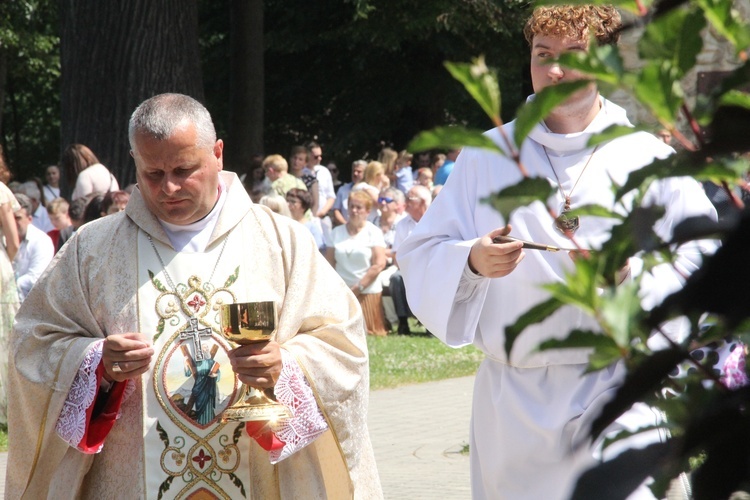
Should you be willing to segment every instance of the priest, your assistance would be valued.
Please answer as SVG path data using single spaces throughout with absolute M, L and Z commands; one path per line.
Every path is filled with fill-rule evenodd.
M 584 447 L 590 425 L 617 390 L 624 376 L 624 365 L 618 364 L 587 374 L 590 349 L 537 350 L 543 340 L 564 338 L 574 329 L 599 331 L 596 321 L 577 308 L 564 306 L 541 322 L 525 329 L 515 342 L 510 355 L 506 355 L 504 331 L 524 313 L 551 297 L 542 285 L 560 282 L 575 268 L 567 252 L 554 253 L 523 249 L 520 241 L 495 243 L 496 238 L 509 234 L 522 239 L 565 248 L 574 247 L 571 237 L 583 248 L 598 249 L 608 239 L 615 220 L 596 216 L 564 217 L 564 211 L 594 204 L 623 213 L 623 206 L 634 207 L 635 193 L 616 203 L 613 186 L 623 185 L 630 173 L 675 151 L 651 135 L 640 131 L 590 148 L 589 138 L 612 125 L 631 126 L 623 109 L 600 95 L 593 81 L 552 110 L 519 147 L 521 161 L 529 171 L 555 185 L 555 192 L 545 203 L 537 201 L 513 211 L 507 220 L 482 199 L 523 179 L 511 157 L 473 148 L 463 149 L 443 190 L 397 253 L 411 309 L 433 334 L 453 347 L 473 344 L 487 355 L 476 376 L 470 439 L 472 498 L 569 499 L 579 474 L 602 459 L 600 443 Z M 584 78 L 581 73 L 559 65 L 557 57 L 566 52 L 587 52 L 592 37 L 600 45 L 616 43 L 622 25 L 615 7 L 601 5 L 557 5 L 537 7 L 523 30 L 531 49 L 530 68 L 534 91 Z M 651 185 L 642 204 L 664 206 L 665 212 L 653 229 L 667 242 L 676 224 L 689 216 L 717 216 L 698 183 L 690 178 L 669 178 Z M 685 276 L 697 268 L 704 253 L 714 248 L 709 242 L 696 242 L 679 247 L 677 263 L 658 266 L 646 274 L 639 259 L 630 258 L 630 272 L 642 275 L 643 306 L 649 309 L 681 285 Z M 609 431 L 658 426 L 658 416 L 643 404 L 634 406 Z M 504 137 L 513 137 L 514 121 L 485 135 L 504 148 Z M 619 441 L 620 446 L 638 446 L 664 436 L 655 430 L 638 442 Z M 636 494 L 651 498 L 649 489 L 642 487 Z M 547 206 L 561 216 L 553 219 Z
M 223 142 L 217 138 L 209 112 L 193 98 L 177 94 L 161 94 L 141 103 L 130 119 L 129 136 L 138 184 L 125 211 L 83 226 L 60 253 L 28 297 L 18 315 L 10 347 L 8 498 L 188 498 L 378 498 L 382 496 L 366 423 L 369 384 L 367 348 L 361 311 L 354 296 L 321 256 L 306 228 L 252 203 L 236 175 L 223 171 Z M 275 340 L 239 347 L 231 346 L 220 333 L 220 311 L 222 304 L 273 301 L 279 313 Z M 242 383 L 271 391 L 290 412 L 290 418 L 264 425 L 221 421 L 221 413 L 240 398 Z M 211 391 L 196 390 L 209 376 Z

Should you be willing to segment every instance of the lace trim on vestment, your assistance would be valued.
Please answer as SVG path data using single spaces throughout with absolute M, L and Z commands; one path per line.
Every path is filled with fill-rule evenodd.
M 103 349 L 103 339 L 94 343 L 86 354 L 72 385 L 56 424 L 56 433 L 71 446 L 78 448 L 86 430 L 86 411 L 93 403 L 96 396 L 98 381 L 96 375 L 96 370 L 101 360 Z
M 282 370 L 274 390 L 278 401 L 288 407 L 292 414 L 291 418 L 274 425 L 273 430 L 276 436 L 286 444 L 282 449 L 269 452 L 269 460 L 274 464 L 290 456 L 308 445 L 328 429 L 324 416 L 318 407 L 312 390 L 301 369 L 291 355 L 282 349 Z M 103 355 L 103 339 L 94 343 L 86 354 L 72 385 L 56 424 L 56 433 L 69 445 L 80 450 L 80 444 L 86 432 L 86 412 L 96 399 L 98 379 L 95 373 Z M 122 399 L 126 399 L 135 391 L 135 384 L 129 379 Z M 103 444 L 95 452 L 100 452 Z
M 273 430 L 277 437 L 286 444 L 282 449 L 269 451 L 270 462 L 274 464 L 290 456 L 308 445 L 328 429 L 325 419 L 317 404 L 312 390 L 296 360 L 289 353 L 282 349 L 282 370 L 274 390 L 277 400 L 288 408 L 292 413 L 293 417 L 274 425 Z
M 93 403 L 96 397 L 99 382 L 96 371 L 102 357 L 104 340 L 102 339 L 92 344 L 80 366 L 64 404 L 63 408 L 57 421 L 55 429 L 58 435 L 71 446 L 83 451 L 79 445 L 86 432 L 86 412 Z M 124 393 L 123 400 L 135 391 L 135 385 L 132 380 L 128 380 Z M 103 447 L 102 443 L 94 453 L 100 452 Z

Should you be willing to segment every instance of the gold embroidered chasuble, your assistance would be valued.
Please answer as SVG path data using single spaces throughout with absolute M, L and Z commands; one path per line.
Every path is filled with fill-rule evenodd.
M 246 279 L 249 273 L 235 265 L 242 261 L 242 245 L 230 245 L 231 240 L 245 241 L 239 226 L 200 255 L 176 252 L 162 243 L 150 241 L 144 232 L 137 233 L 140 332 L 152 332 L 156 355 L 151 377 L 142 377 L 142 391 L 145 396 L 144 415 L 145 491 L 161 494 L 161 498 L 184 498 L 198 493 L 223 498 L 243 497 L 250 480 L 247 449 L 252 445 L 242 423 L 219 424 L 221 411 L 239 398 L 240 384 L 231 370 L 227 353 L 232 348 L 220 335 L 219 309 L 222 304 L 266 300 L 281 303 L 282 296 L 262 281 Z
M 157 220 L 148 212 L 137 189 L 125 212 L 93 222 L 79 230 L 22 306 L 11 341 L 10 366 L 10 418 L 9 455 L 6 492 L 9 498 L 101 498 L 115 496 L 122 498 L 204 498 L 382 498 L 366 424 L 369 381 L 365 338 L 360 308 L 344 284 L 318 252 L 306 228 L 251 203 L 235 174 L 222 173 L 229 195 L 204 255 L 175 252 Z M 279 308 L 278 342 L 294 357 L 306 375 L 330 428 L 310 445 L 274 466 L 266 454 L 237 423 L 221 424 L 217 416 L 237 395 L 238 385 L 225 354 L 231 347 L 218 335 L 217 308 L 222 302 L 276 300 Z M 68 446 L 55 434 L 54 426 L 85 353 L 94 342 L 110 333 L 137 331 L 153 334 L 155 351 L 150 372 L 135 384 L 135 392 L 123 401 L 121 415 L 97 455 L 86 455 Z M 175 287 L 171 287 L 147 234 L 151 236 Z

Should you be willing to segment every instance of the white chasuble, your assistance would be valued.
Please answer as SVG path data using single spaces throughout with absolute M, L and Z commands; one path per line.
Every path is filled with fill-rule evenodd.
M 153 334 L 154 362 L 147 376 L 142 376 L 145 490 L 151 498 L 247 498 L 252 488 L 247 450 L 256 445 L 246 433 L 242 422 L 220 423 L 221 412 L 240 398 L 241 385 L 231 368 L 227 352 L 233 348 L 220 334 L 220 306 L 227 303 L 272 300 L 280 304 L 280 297 L 260 280 L 249 279 L 250 270 L 241 268 L 249 260 L 237 254 L 245 248 L 225 239 L 243 241 L 242 228 L 236 228 L 207 248 L 205 253 L 180 253 L 155 240 L 150 240 L 142 230 L 138 232 L 138 288 L 139 331 Z

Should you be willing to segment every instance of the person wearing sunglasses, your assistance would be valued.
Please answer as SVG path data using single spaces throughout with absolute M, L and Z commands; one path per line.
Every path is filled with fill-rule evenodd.
M 392 259 L 390 249 L 394 241 L 396 224 L 406 215 L 405 210 L 405 197 L 403 193 L 394 187 L 389 187 L 382 190 L 378 199 L 379 214 L 376 218 L 374 222 L 383 232 L 386 244 L 386 255 L 389 266 Z
M 318 204 L 315 215 L 321 219 L 327 216 L 333 205 L 336 197 L 333 181 L 330 171 L 326 167 L 322 165 L 322 147 L 316 141 L 310 141 L 304 145 L 308 152 L 308 161 L 307 170 L 313 173 L 318 181 L 319 187 L 319 195 Z

